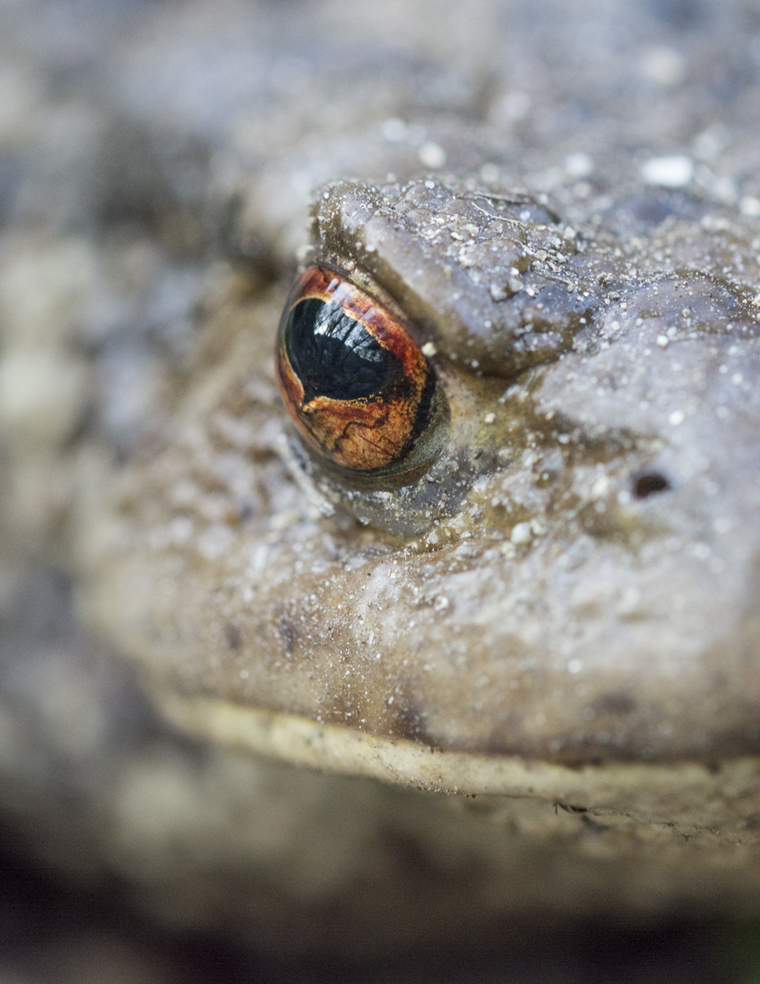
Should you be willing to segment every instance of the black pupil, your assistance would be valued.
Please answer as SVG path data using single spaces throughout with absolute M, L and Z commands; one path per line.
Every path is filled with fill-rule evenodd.
M 368 397 L 386 389 L 398 366 L 396 358 L 379 344 L 363 325 L 345 313 L 338 303 L 309 298 L 295 305 L 290 314 L 286 327 L 285 342 L 292 367 L 304 387 L 304 403 L 319 396 L 340 400 L 350 400 Z

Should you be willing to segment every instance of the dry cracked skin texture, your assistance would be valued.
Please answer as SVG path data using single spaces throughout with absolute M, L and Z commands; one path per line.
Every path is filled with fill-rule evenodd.
M 271 947 L 386 949 L 539 913 L 570 915 L 748 903 L 757 898 L 758 658 L 758 296 L 758 17 L 750 4 L 429 4 L 414 17 L 400 5 L 88 6 L 92 29 L 65 34 L 78 6 L 5 7 L 8 108 L 3 118 L 2 351 L 5 804 L 46 859 L 80 873 L 118 872 L 150 909 L 175 923 L 219 927 Z M 298 444 L 276 395 L 271 354 L 280 311 L 300 262 L 332 265 L 398 306 L 427 350 L 450 411 L 446 449 L 412 485 L 355 483 L 335 473 Z M 249 752 L 435 790 L 489 794 L 474 801 L 302 771 L 251 756 Z M 119 661 L 135 659 L 144 693 L 195 745 L 157 722 Z M 77 618 L 68 613 L 61 578 L 74 587 Z

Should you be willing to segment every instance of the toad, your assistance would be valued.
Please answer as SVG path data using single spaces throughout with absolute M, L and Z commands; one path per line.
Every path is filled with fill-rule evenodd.
M 76 598 L 43 640 L 9 645 L 2 709 L 6 810 L 22 817 L 39 854 L 68 870 L 117 873 L 162 920 L 213 928 L 274 948 L 371 952 L 467 935 L 500 919 L 515 928 L 536 917 L 671 912 L 680 905 L 722 906 L 757 899 L 757 655 L 758 192 L 752 182 L 758 155 L 740 74 L 713 79 L 699 39 L 648 10 L 634 26 L 628 4 L 604 14 L 627 54 L 605 60 L 584 16 L 531 15 L 532 30 L 507 31 L 503 5 L 482 3 L 450 68 L 452 25 L 439 37 L 407 14 L 304 6 L 298 26 L 265 6 L 226 10 L 192 2 L 146 14 L 106 38 L 118 56 L 58 101 L 20 79 L 3 140 L 27 166 L 2 242 L 3 600 L 21 569 L 54 566 Z M 727 65 L 743 8 L 726 5 Z M 34 598 L 4 608 L 33 615 L 55 608 Z M 72 78 L 70 62 L 36 69 L 42 78 Z M 401 35 L 423 52 L 419 65 L 398 44 Z M 382 58 L 366 58 L 368 32 Z M 730 127 L 727 99 L 743 125 Z
M 390 186 L 339 182 L 318 190 L 300 279 L 287 302 L 276 356 L 280 396 L 273 375 L 275 312 L 252 301 L 237 279 L 216 299 L 164 439 L 121 469 L 96 525 L 98 543 L 89 556 L 88 606 L 100 625 L 139 658 L 162 709 L 195 733 L 309 764 L 450 792 L 520 796 L 572 803 L 587 812 L 670 824 L 684 833 L 729 830 L 731 839 L 754 838 L 743 823 L 756 811 L 757 743 L 755 681 L 757 400 L 755 378 L 758 309 L 751 236 L 734 229 L 729 249 L 742 252 L 743 277 L 717 275 L 694 259 L 717 245 L 696 220 L 681 219 L 666 263 L 619 232 L 583 229 L 528 195 L 430 178 Z M 395 395 L 411 375 L 410 406 Z M 360 353 L 373 373 L 363 379 Z

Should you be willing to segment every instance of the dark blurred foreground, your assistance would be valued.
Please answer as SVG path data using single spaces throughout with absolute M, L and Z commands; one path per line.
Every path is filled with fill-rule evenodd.
M 515 984 L 741 984 L 760 980 L 760 928 L 755 924 L 684 923 L 617 930 L 601 926 L 584 926 L 570 932 L 542 934 L 539 926 L 534 937 L 504 952 L 497 943 L 483 950 L 405 954 L 396 961 L 363 964 L 274 962 L 211 938 L 168 934 L 141 920 L 129 908 L 124 887 L 116 884 L 95 894 L 60 884 L 7 844 L 7 836 L 0 857 L 0 983 L 5 984 L 167 984 L 242 984 L 246 982 L 293 984 L 391 984 L 450 984 L 495 984 L 504 980 Z

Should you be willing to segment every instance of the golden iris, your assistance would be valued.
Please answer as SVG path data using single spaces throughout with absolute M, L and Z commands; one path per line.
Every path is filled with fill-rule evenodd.
M 277 377 L 282 399 L 298 431 L 311 448 L 341 468 L 363 473 L 391 473 L 425 464 L 439 453 L 442 441 L 427 434 L 431 424 L 441 417 L 442 395 L 436 393 L 435 372 L 405 325 L 372 297 L 333 270 L 315 266 L 307 269 L 295 286 L 286 305 L 279 328 L 276 358 Z

